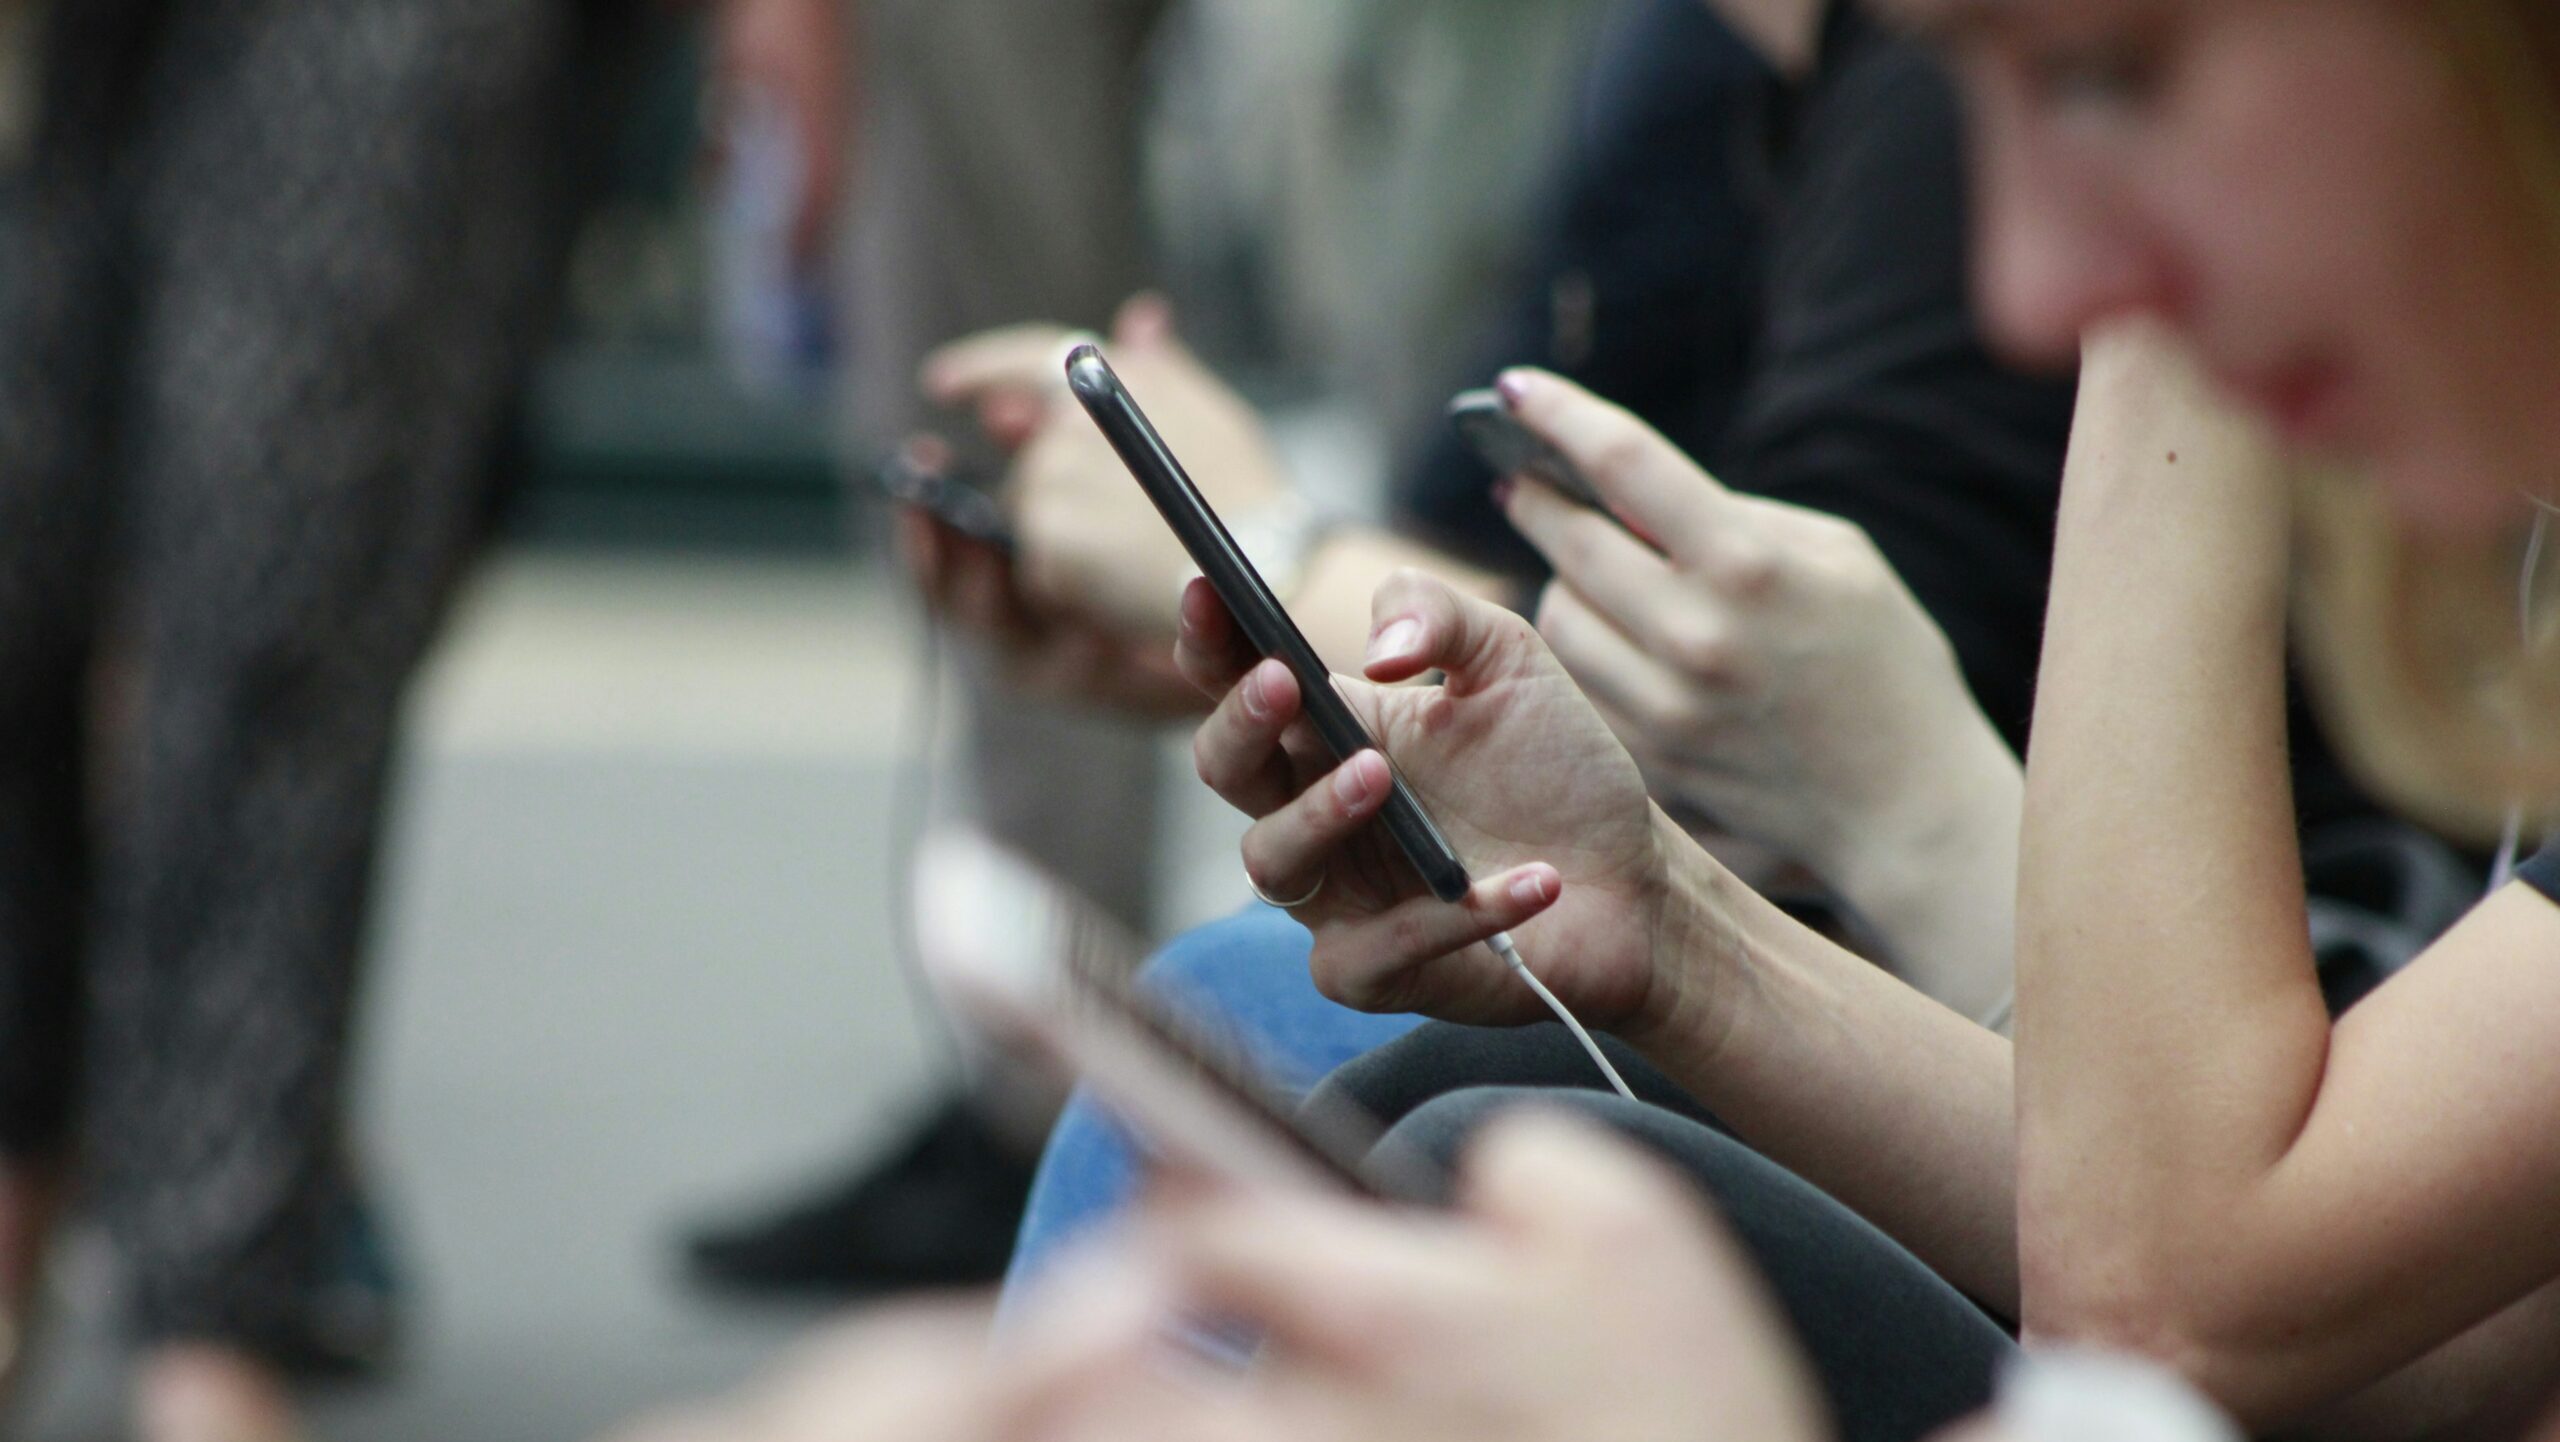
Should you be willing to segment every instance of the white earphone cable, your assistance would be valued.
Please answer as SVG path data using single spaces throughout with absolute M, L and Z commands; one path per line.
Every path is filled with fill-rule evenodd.
M 1637 1101 L 1635 1094 L 1587 1029 L 1535 974 L 1529 970 L 1508 932 L 1501 932 L 1488 939 L 1486 945 L 1516 973 L 1577 1040 L 1616 1092 L 1626 1100 Z
M 2519 577 L 2518 610 L 2521 644 L 2528 653 L 2535 644 L 2534 628 L 2536 589 L 2552 511 L 2550 505 L 2537 501 L 2535 518 L 2529 534 Z M 2521 798 L 2510 803 L 2505 817 L 2501 842 L 2490 874 L 2490 889 L 2494 892 L 2512 880 L 2521 856 L 2526 807 Z

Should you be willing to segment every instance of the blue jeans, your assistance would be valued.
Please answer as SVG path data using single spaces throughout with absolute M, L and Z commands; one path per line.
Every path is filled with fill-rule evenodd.
M 1364 1015 L 1327 1000 L 1314 987 L 1307 967 L 1312 938 L 1284 912 L 1257 906 L 1172 941 L 1141 973 L 1142 983 L 1187 1018 L 1219 1036 L 1231 1037 L 1293 1100 L 1337 1068 L 1415 1029 L 1420 1017 Z M 1004 1294 L 1009 1305 L 1066 1243 L 1122 1209 L 1135 1192 L 1140 1174 L 1138 1152 L 1127 1135 L 1081 1092 L 1064 1110 L 1041 1158 Z

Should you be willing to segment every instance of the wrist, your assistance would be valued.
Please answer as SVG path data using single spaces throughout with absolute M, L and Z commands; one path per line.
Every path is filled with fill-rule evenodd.
M 1974 889 L 1962 879 L 1989 871 L 2013 873 L 2023 799 L 2023 767 L 1985 717 L 1972 707 L 1944 740 L 1914 750 L 1927 764 L 1914 766 L 1886 798 L 1868 809 L 1860 824 L 1844 829 L 1832 856 L 1808 859 L 1816 873 L 1862 914 L 1879 921 L 1959 892 L 1970 896 Z M 1998 900 L 2004 908 L 2015 899 L 2004 891 Z
M 1666 1062 L 1679 1057 L 1686 1067 L 1709 1068 L 1735 1030 L 1739 993 L 1748 989 L 1754 938 L 1748 935 L 1735 894 L 1749 891 L 1656 804 L 1650 809 L 1656 859 L 1642 920 L 1650 947 L 1646 989 L 1635 1010 L 1613 1030 L 1644 1055 Z

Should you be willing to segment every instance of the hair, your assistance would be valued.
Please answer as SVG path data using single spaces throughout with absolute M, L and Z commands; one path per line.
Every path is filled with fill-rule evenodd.
M 2297 617 L 2305 675 L 2340 754 L 2381 799 L 2430 826 L 2468 840 L 2495 839 L 2515 809 L 2545 828 L 2560 820 L 2560 524 L 2545 555 L 2541 519 L 2490 545 L 2452 545 L 2419 538 L 2395 523 L 2373 485 L 2333 470 L 2304 469 L 2296 484 L 2299 553 Z M 2483 121 L 2511 159 L 2523 201 L 2551 238 L 2553 322 L 2560 323 L 2560 7 L 2543 0 L 2434 0 L 2448 58 L 2480 101 Z M 2550 477 L 2518 477 L 2519 489 L 2538 493 Z

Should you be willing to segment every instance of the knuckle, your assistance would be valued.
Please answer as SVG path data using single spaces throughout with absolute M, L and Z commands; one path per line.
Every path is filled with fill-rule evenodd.
M 1319 993 L 1337 1004 L 1356 1011 L 1366 1011 L 1377 990 L 1374 976 L 1341 953 L 1339 948 L 1319 945 L 1310 956 L 1310 977 Z
M 1226 788 L 1222 784 L 1225 768 L 1219 750 L 1213 746 L 1205 729 L 1195 733 L 1192 742 L 1192 753 L 1196 777 L 1211 789 L 1222 794 Z
M 1651 463 L 1652 455 L 1647 438 L 1640 431 L 1613 417 L 1610 427 L 1591 447 L 1587 463 L 1593 470 L 1613 477 L 1624 478 L 1638 474 Z
M 1740 647 L 1727 627 L 1702 616 L 1687 616 L 1668 624 L 1662 639 L 1666 654 L 1661 658 L 1692 680 L 1712 685 L 1731 681 L 1738 663 Z
M 1717 565 L 1718 588 L 1727 595 L 1741 601 L 1756 602 L 1768 600 L 1779 589 L 1787 570 L 1783 553 L 1757 541 L 1734 541 Z

